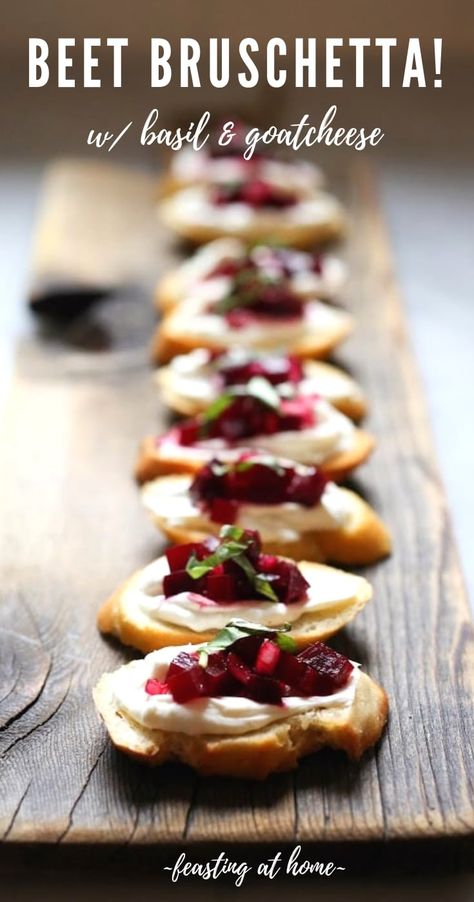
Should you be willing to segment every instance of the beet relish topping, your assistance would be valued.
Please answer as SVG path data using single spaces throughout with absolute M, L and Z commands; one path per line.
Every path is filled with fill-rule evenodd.
M 285 631 L 268 631 L 242 621 L 233 621 L 206 646 L 193 652 L 180 652 L 170 664 L 164 680 L 148 679 L 144 690 L 150 695 L 169 693 L 177 703 L 184 704 L 199 699 L 225 696 L 244 697 L 260 703 L 282 705 L 287 697 L 329 696 L 347 686 L 354 667 L 347 658 L 319 641 L 295 655 L 296 645 Z
M 284 209 L 294 205 L 299 201 L 295 193 L 279 187 L 259 178 L 250 178 L 249 180 L 228 182 L 216 185 L 212 188 L 211 201 L 215 206 L 225 206 L 236 203 L 246 204 L 254 209 Z
M 224 386 L 245 385 L 254 377 L 262 377 L 274 386 L 286 383 L 297 385 L 303 380 L 304 375 L 302 362 L 292 355 L 270 355 L 261 359 L 255 358 L 237 359 L 229 353 L 217 359 L 216 368 Z
M 224 258 L 206 275 L 206 279 L 218 277 L 235 277 L 245 272 L 263 272 L 278 278 L 290 278 L 300 273 L 312 273 L 322 275 L 323 266 L 322 255 L 317 252 L 298 251 L 293 249 L 276 245 L 254 245 L 247 254 L 239 258 Z
M 306 303 L 304 299 L 292 290 L 287 279 L 275 274 L 270 274 L 258 269 L 244 269 L 233 277 L 228 294 L 210 306 L 210 311 L 225 316 L 230 325 L 237 328 L 250 324 L 256 319 L 275 320 L 291 320 L 303 318 Z
M 246 386 L 239 386 L 220 396 L 207 409 L 202 415 L 186 421 L 172 428 L 158 443 L 171 440 L 183 446 L 191 446 L 195 443 L 207 439 L 221 439 L 230 444 L 238 442 L 251 437 L 289 431 L 299 431 L 314 427 L 316 423 L 315 401 L 318 396 L 303 396 L 291 398 L 281 398 L 273 386 L 266 380 L 261 377 L 253 377 Z
M 190 543 L 173 547 L 166 552 L 170 573 L 163 578 L 163 591 L 166 598 L 184 592 L 190 592 L 220 603 L 227 603 L 257 599 L 288 604 L 304 600 L 309 585 L 294 562 L 262 553 L 259 532 L 232 526 L 225 526 L 221 529 L 219 541 L 212 537 L 201 543 Z
M 239 506 L 243 504 L 274 505 L 292 502 L 307 507 L 313 507 L 319 503 L 328 481 L 324 474 L 318 468 L 310 466 L 293 465 L 259 453 L 245 452 L 235 462 L 227 463 L 215 459 L 201 469 L 190 486 L 190 494 L 192 499 L 201 509 L 207 513 L 211 521 L 219 523 L 234 523 L 238 514 Z

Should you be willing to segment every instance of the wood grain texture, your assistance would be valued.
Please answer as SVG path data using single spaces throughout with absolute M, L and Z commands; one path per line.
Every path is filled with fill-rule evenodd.
M 378 437 L 378 449 L 356 482 L 393 529 L 395 551 L 391 559 L 365 571 L 374 584 L 375 600 L 334 644 L 357 658 L 388 691 L 392 705 L 389 727 L 379 747 L 357 764 L 326 751 L 304 761 L 294 774 L 273 777 L 261 785 L 221 779 L 200 779 L 177 765 L 149 771 L 119 755 L 111 747 L 94 710 L 90 690 L 100 674 L 127 659 L 124 650 L 100 638 L 94 625 L 98 605 L 118 583 L 160 551 L 159 540 L 141 509 L 131 474 L 138 439 L 162 418 L 147 366 L 146 347 L 154 321 L 150 297 L 135 295 L 110 301 L 68 326 L 44 328 L 21 343 L 0 446 L 1 499 L 2 597 L 0 640 L 0 751 L 1 761 L 0 832 L 8 842 L 93 843 L 128 845 L 160 843 L 335 841 L 465 836 L 473 831 L 473 635 L 443 491 L 438 478 L 426 414 L 371 177 L 364 168 L 356 168 L 336 183 L 350 208 L 355 223 L 346 249 L 353 274 L 344 301 L 358 318 L 358 330 L 335 362 L 348 366 L 372 400 L 368 427 Z M 153 183 L 141 201 L 149 216 Z

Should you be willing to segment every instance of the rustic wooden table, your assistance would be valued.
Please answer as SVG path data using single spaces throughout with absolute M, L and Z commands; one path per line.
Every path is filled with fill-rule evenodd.
M 395 251 L 398 275 L 406 305 L 411 335 L 426 391 L 440 464 L 471 598 L 474 594 L 474 562 L 470 556 L 472 529 L 471 519 L 474 497 L 472 481 L 466 479 L 473 445 L 473 425 L 468 416 L 474 373 L 474 362 L 471 345 L 474 327 L 472 235 L 472 214 L 467 189 L 469 170 L 447 168 L 445 163 L 426 165 L 386 160 L 379 170 L 382 196 Z M 41 166 L 12 164 L 1 169 L 0 182 L 6 201 L 3 209 L 8 211 L 0 227 L 2 267 L 6 302 L 1 309 L 1 370 L 3 395 L 7 394 L 11 375 L 12 349 L 19 336 L 29 336 L 31 324 L 23 304 L 26 277 L 25 262 L 28 257 Z M 66 888 L 67 878 L 54 875 L 44 877 L 44 896 L 52 900 L 90 898 L 127 898 L 130 890 L 99 877 L 84 881 L 83 890 Z M 415 899 L 432 898 L 462 900 L 469 898 L 472 885 L 464 880 L 428 884 L 396 884 L 393 889 L 393 899 L 412 892 Z M 17 875 L 11 881 L 7 878 L 0 893 L 0 898 L 31 898 L 29 880 L 23 886 Z M 380 891 L 381 884 L 376 883 L 352 886 L 350 893 L 355 900 L 362 891 L 366 900 Z M 145 881 L 137 884 L 137 898 L 149 898 L 150 888 L 158 886 Z M 192 893 L 196 898 L 213 898 L 212 894 L 193 886 Z M 187 888 L 180 887 L 172 898 L 187 898 Z M 339 898 L 337 888 L 333 886 L 324 898 Z M 249 888 L 249 898 L 256 892 Z

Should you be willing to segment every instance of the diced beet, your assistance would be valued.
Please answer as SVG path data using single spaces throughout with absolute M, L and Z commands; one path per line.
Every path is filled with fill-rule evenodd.
M 312 257 L 312 261 L 311 270 L 316 274 L 321 275 L 323 267 L 323 260 L 321 254 L 317 253 L 313 253 Z
M 271 555 L 260 554 L 258 568 L 260 572 L 273 576 L 271 585 L 281 602 L 289 604 L 304 600 L 309 584 L 295 563 L 288 560 L 276 557 Z
M 197 588 L 197 582 L 189 575 L 185 569 L 177 570 L 166 575 L 163 580 L 163 591 L 166 598 L 185 592 L 195 592 Z
M 244 663 L 251 667 L 254 666 L 258 652 L 264 638 L 268 638 L 271 634 L 270 630 L 267 637 L 265 634 L 254 635 L 250 635 L 237 640 L 232 647 L 233 650 Z
M 247 551 L 247 555 L 252 564 L 256 566 L 258 562 L 261 551 L 262 545 L 260 534 L 257 530 L 244 529 L 241 541 L 247 544 L 248 549 Z
M 242 182 L 236 182 L 221 184 L 214 186 L 211 192 L 211 201 L 217 205 L 225 205 L 233 203 L 244 203 L 256 209 L 264 207 L 270 207 L 279 209 L 294 205 L 297 201 L 297 197 L 294 193 L 283 190 L 260 179 L 255 178 Z
M 315 405 L 315 397 L 309 396 L 302 396 L 294 398 L 281 400 L 281 420 L 280 431 L 291 431 L 311 428 L 316 424 Z
M 238 503 L 231 500 L 220 498 L 216 498 L 212 500 L 210 508 L 210 518 L 212 522 L 224 524 L 234 524 L 237 517 L 238 509 Z
M 196 442 L 199 438 L 199 422 L 195 419 L 189 419 L 176 426 L 172 431 L 177 433 L 178 443 L 183 446 L 189 446 Z
M 282 695 L 283 687 L 281 683 L 271 677 L 260 675 L 254 675 L 248 687 L 246 687 L 245 693 L 248 697 L 257 702 L 264 704 L 269 704 L 280 705 L 282 700 Z
M 205 587 L 206 595 L 218 602 L 233 602 L 238 596 L 236 592 L 236 587 L 235 582 L 231 575 L 224 573 L 220 575 L 214 571 L 205 577 Z
M 198 698 L 213 697 L 225 695 L 245 697 L 261 703 L 280 704 L 283 697 L 296 696 L 330 695 L 346 684 L 354 667 L 347 658 L 322 643 L 314 643 L 297 655 L 281 650 L 274 638 L 274 633 L 270 630 L 266 633 L 259 633 L 243 637 L 224 650 L 209 654 L 205 668 L 199 664 L 199 652 L 179 652 L 168 668 L 165 681 L 149 680 L 145 687 L 148 694 L 157 694 L 169 691 L 178 703 L 185 703 Z
M 217 459 L 202 467 L 190 487 L 190 493 L 193 500 L 208 510 L 214 522 L 235 522 L 239 503 L 249 503 L 270 505 L 288 502 L 294 502 L 306 507 L 311 507 L 318 503 L 327 484 L 327 477 L 315 467 L 274 466 L 259 459 L 259 452 L 243 454 L 234 464 L 224 465 Z M 221 505 L 221 501 L 230 502 L 229 506 Z
M 288 382 L 296 384 L 303 378 L 303 369 L 300 361 L 290 356 L 270 355 L 261 359 L 249 360 L 239 363 L 233 362 L 231 357 L 219 362 L 218 371 L 225 386 L 236 385 L 245 385 L 254 377 L 259 376 L 266 378 L 273 386 Z
M 167 674 L 167 679 L 183 672 L 193 669 L 198 663 L 198 656 L 197 652 L 190 652 L 180 651 L 170 664 Z
M 246 263 L 242 259 L 230 258 L 224 258 L 206 275 L 206 279 L 209 279 L 217 277 L 235 277 Z
M 171 572 L 184 570 L 191 556 L 195 554 L 199 559 L 209 553 L 203 546 L 202 543 L 186 543 L 168 548 L 165 552 Z
M 280 658 L 281 651 L 277 644 L 269 639 L 264 639 L 259 649 L 255 664 L 255 669 L 258 673 L 268 675 L 273 674 Z
M 298 657 L 288 652 L 282 651 L 281 652 L 274 675 L 279 679 L 289 685 L 291 691 L 293 688 L 298 686 L 305 674 L 306 665 L 298 659 Z
M 343 655 L 321 642 L 313 644 L 298 654 L 298 659 L 308 665 L 316 672 L 318 677 L 317 686 L 317 693 L 323 695 L 331 694 L 346 684 L 353 669 L 351 662 Z
M 229 671 L 234 678 L 245 686 L 248 686 L 252 680 L 253 676 L 252 669 L 240 659 L 234 652 L 230 651 L 227 656 L 227 666 Z
M 145 686 L 145 690 L 147 694 L 152 695 L 160 695 L 169 693 L 169 688 L 166 683 L 156 679 L 152 678 L 147 680 Z
M 194 668 L 178 673 L 171 677 L 168 675 L 167 680 L 170 692 L 176 702 L 182 704 L 207 696 L 207 689 L 206 674 L 204 668 L 197 664 Z

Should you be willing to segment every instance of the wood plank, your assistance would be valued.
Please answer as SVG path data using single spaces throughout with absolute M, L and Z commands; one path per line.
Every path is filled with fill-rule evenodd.
M 37 327 L 18 347 L 17 363 L 0 445 L 3 587 L 1 625 L 0 746 L 3 788 L 0 800 L 0 830 L 5 840 L 17 843 L 95 843 L 139 846 L 156 843 L 246 842 L 335 841 L 462 836 L 473 832 L 472 746 L 473 634 L 443 492 L 438 478 L 426 413 L 372 178 L 363 167 L 338 176 L 338 189 L 349 205 L 355 223 L 346 249 L 353 273 L 344 301 L 358 317 L 358 331 L 337 358 L 360 379 L 373 403 L 369 426 L 380 440 L 376 454 L 357 479 L 357 484 L 391 525 L 396 550 L 391 560 L 366 570 L 375 587 L 375 600 L 335 644 L 359 660 L 387 689 L 392 703 L 389 727 L 381 745 L 358 764 L 349 764 L 344 756 L 325 752 L 304 761 L 295 774 L 274 777 L 261 785 L 221 779 L 199 779 L 180 765 L 149 771 L 112 751 L 93 707 L 90 691 L 99 674 L 128 658 L 119 646 L 99 638 L 94 625 L 97 606 L 113 586 L 160 551 L 160 542 L 140 507 L 130 474 L 138 438 L 163 417 L 152 387 L 145 354 L 154 319 L 147 293 L 136 292 L 109 300 L 70 325 Z M 142 194 L 143 215 L 151 216 L 153 180 Z M 157 265 L 153 246 L 147 257 L 145 279 Z

